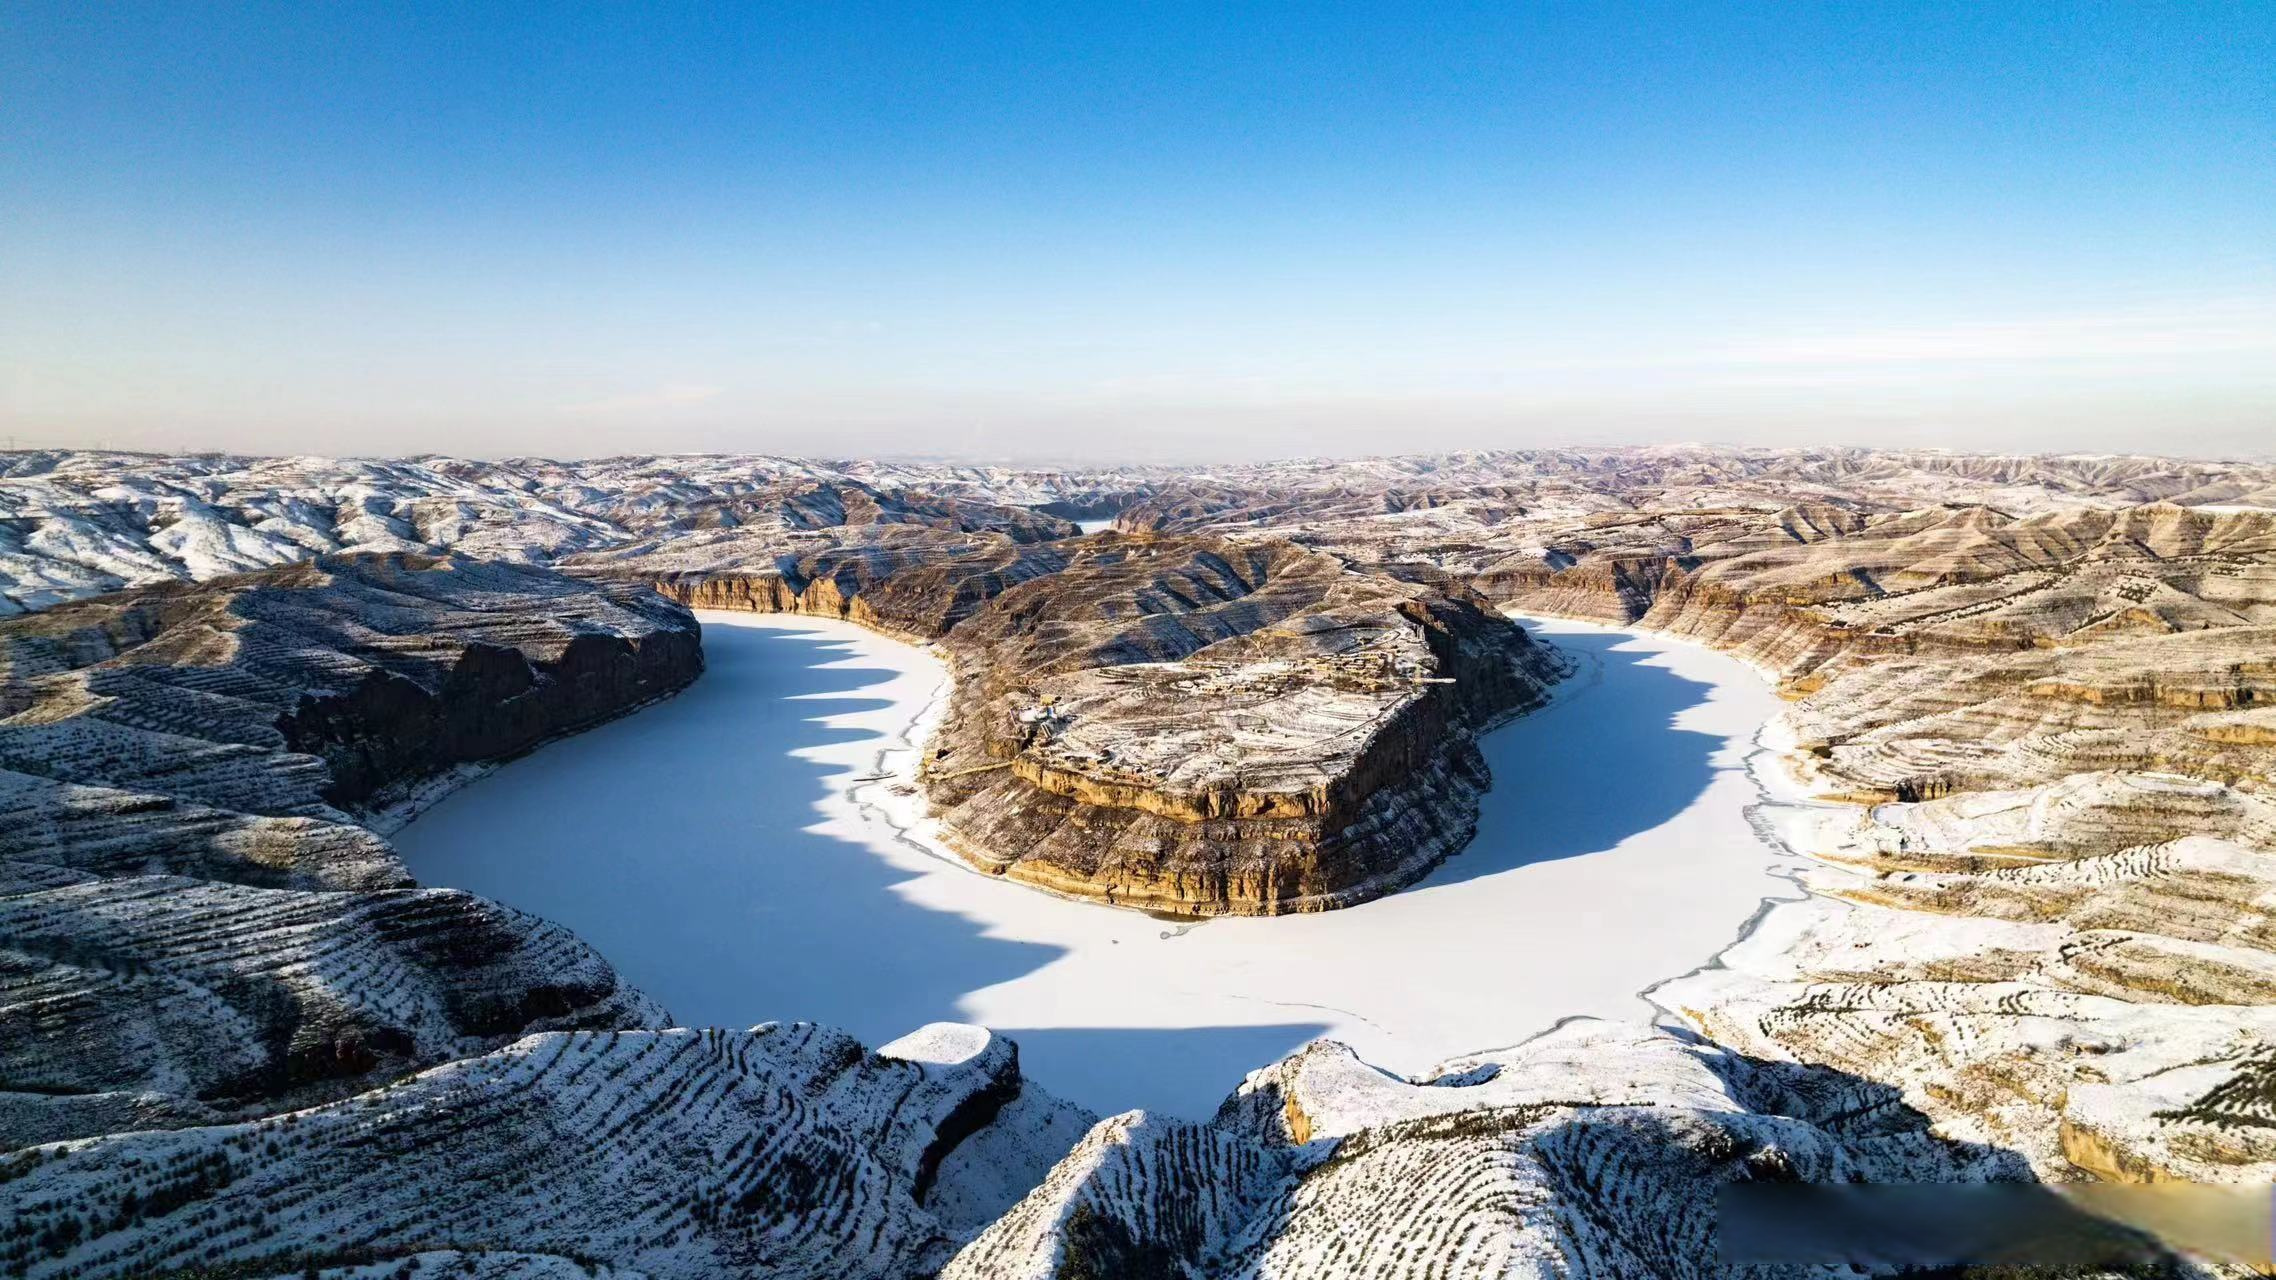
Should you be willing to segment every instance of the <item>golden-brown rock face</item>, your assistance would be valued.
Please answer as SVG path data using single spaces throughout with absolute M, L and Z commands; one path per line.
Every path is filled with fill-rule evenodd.
M 1487 723 L 1537 704 L 1559 661 L 1469 595 L 1352 569 L 1336 558 L 1282 543 L 1236 545 L 1216 538 L 1109 536 L 1023 544 L 1004 536 L 900 528 L 684 539 L 656 552 L 579 558 L 578 572 L 644 576 L 669 595 L 695 606 L 818 613 L 941 644 L 958 679 L 922 775 L 946 836 L 974 865 L 1051 891 L 1183 915 L 1266 914 L 1344 906 L 1406 885 L 1469 841 L 1486 776 L 1472 739 Z
M 1349 569 L 1336 559 L 1283 544 L 1229 545 L 1213 539 L 1108 537 L 1088 540 L 1066 568 L 1006 591 L 947 636 L 958 689 L 925 768 L 928 790 L 951 838 L 975 864 L 1057 892 L 1182 914 L 1266 914 L 1341 906 L 1403 886 L 1468 841 L 1485 775 L 1472 738 L 1485 724 L 1535 705 L 1559 671 L 1554 656 L 1468 598 Z
M 575 557 L 564 565 L 572 572 L 594 577 L 645 580 L 663 594 L 694 608 L 811 614 L 845 619 L 911 640 L 936 640 L 1006 588 L 1066 566 L 1073 543 L 1020 541 L 997 531 L 965 532 L 902 524 L 791 531 L 741 528 L 678 536 L 659 544 L 641 543 L 621 550 Z

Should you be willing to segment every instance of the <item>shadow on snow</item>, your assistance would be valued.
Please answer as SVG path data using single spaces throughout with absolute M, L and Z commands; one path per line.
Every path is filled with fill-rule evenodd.
M 1581 661 L 1574 680 L 1595 681 L 1594 687 L 1574 692 L 1542 712 L 1520 718 L 1484 737 L 1480 745 L 1492 775 L 1492 789 L 1482 800 L 1477 839 L 1423 881 L 1424 887 L 1459 884 L 1527 865 L 1607 851 L 1684 813 L 1722 771 L 1743 768 L 1743 760 L 1719 765 L 1713 758 L 1729 741 L 1722 735 L 1679 727 L 1682 714 L 1705 703 L 1715 687 L 1649 663 L 1656 655 L 1618 632 L 1558 632 L 1546 638 Z
M 913 877 L 864 844 L 821 829 L 818 807 L 841 783 L 841 766 L 810 759 L 815 748 L 878 740 L 872 731 L 831 725 L 832 719 L 892 705 L 865 692 L 895 675 L 889 668 L 843 664 L 855 650 L 808 633 L 718 626 L 705 632 L 707 671 L 686 695 L 547 747 L 438 805 L 395 836 L 396 847 L 422 882 L 466 889 L 570 927 L 685 1025 L 746 1026 L 766 1020 L 812 1020 L 844 1028 L 874 1047 L 934 1020 L 958 1020 L 961 996 L 1036 971 L 1064 954 L 1060 946 L 985 936 L 980 922 L 910 902 L 893 888 Z M 1319 1024 L 1147 1029 L 1100 1027 L 1008 1028 L 1035 1079 L 1078 1100 L 1117 1109 L 1221 1090 L 1320 1034 Z M 1067 1009 L 1070 1022 L 1094 1011 Z

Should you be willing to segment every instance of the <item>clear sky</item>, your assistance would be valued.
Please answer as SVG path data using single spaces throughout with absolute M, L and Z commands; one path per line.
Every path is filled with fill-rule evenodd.
M 667 450 L 1175 459 L 1683 439 L 2276 454 L 2276 2 L 2029 4 L 1084 3 L 916 5 L 69 4 L 0 0 L 0 427 L 21 443 L 348 453 L 574 454 Z

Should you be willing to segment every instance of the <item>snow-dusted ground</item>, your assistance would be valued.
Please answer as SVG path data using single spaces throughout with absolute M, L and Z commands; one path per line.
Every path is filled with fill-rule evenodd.
M 704 614 L 709 672 L 678 699 L 542 750 L 445 800 L 394 837 L 421 881 L 473 890 L 571 926 L 685 1023 L 741 1026 L 768 1019 L 819 1019 L 879 1045 L 934 1019 L 982 1022 L 1018 1040 L 1027 1072 L 1049 1089 L 1105 1113 L 1138 1106 L 1201 1118 L 1249 1071 L 1322 1034 L 1349 1042 L 1366 1060 L 1403 1073 L 1536 1034 L 1567 1015 L 1653 1016 L 1639 991 L 1699 965 L 1731 942 L 1766 896 L 1792 894 L 1748 818 L 1762 793 L 1746 768 L 1756 732 L 1779 705 L 1762 680 L 1736 661 L 1697 647 L 1572 622 L 1538 625 L 1583 663 L 1554 706 L 1495 732 L 1484 744 L 1495 778 L 1476 843 L 1417 886 L 1370 904 L 1326 914 L 1183 924 L 1047 895 L 977 874 L 896 829 L 922 830 L 905 777 L 913 759 L 906 737 L 939 704 L 945 672 L 929 654 L 847 625 L 809 618 Z

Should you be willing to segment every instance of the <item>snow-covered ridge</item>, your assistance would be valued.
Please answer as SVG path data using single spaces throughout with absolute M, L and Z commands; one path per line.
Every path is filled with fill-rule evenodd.
M 845 522 L 841 491 L 883 508 L 856 519 L 942 521 L 941 510 L 894 510 L 907 495 L 974 506 L 977 514 L 946 519 L 972 529 L 1029 508 L 1090 518 L 1185 495 L 1299 493 L 1313 509 L 1342 497 L 1437 492 L 1420 509 L 1483 490 L 1541 512 L 1835 501 L 1980 503 L 2022 513 L 2078 505 L 2120 506 L 2159 501 L 2235 511 L 2276 508 L 2276 467 L 2149 458 L 1977 456 L 1915 451 L 1717 449 L 1698 445 L 1630 449 L 1493 451 L 1362 459 L 1320 459 L 1218 466 L 1199 471 L 1152 467 L 1043 470 L 917 462 L 835 461 L 750 455 L 633 456 L 568 462 L 542 459 L 176 457 L 54 449 L 0 454 L 0 614 L 158 580 L 198 580 L 338 551 L 456 550 L 481 557 L 537 564 L 670 531 L 773 522 L 804 528 Z M 818 492 L 837 510 L 799 511 Z
M 1033 521 L 1023 507 L 1055 500 L 1063 489 L 1048 479 L 959 468 L 915 469 L 755 457 L 631 458 L 567 464 L 538 460 L 169 458 L 99 453 L 0 454 L 0 613 L 40 608 L 66 599 L 169 580 L 202 580 L 337 552 L 449 551 L 519 563 L 547 563 L 574 552 L 617 546 L 660 532 L 764 523 L 777 528 L 831 526 L 851 521 L 990 524 Z M 921 484 L 925 500 L 912 506 L 902 499 Z M 960 513 L 959 498 L 979 509 Z

